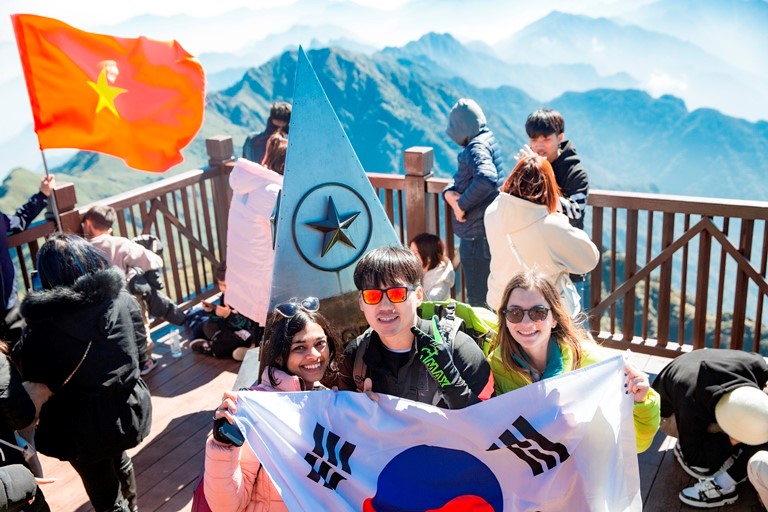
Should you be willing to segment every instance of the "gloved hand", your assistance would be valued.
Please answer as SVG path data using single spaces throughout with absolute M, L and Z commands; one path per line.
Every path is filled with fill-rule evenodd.
M 450 353 L 443 341 L 437 323 L 437 317 L 433 316 L 432 320 L 433 330 L 435 338 L 422 331 L 416 327 L 411 328 L 412 333 L 415 335 L 417 348 L 417 356 L 441 388 L 453 387 L 459 385 L 466 386 L 458 370 L 454 364 Z
M 158 290 L 162 290 L 164 287 L 162 280 L 161 272 L 158 268 L 157 270 L 150 270 L 145 272 L 144 275 L 147 282 L 153 289 Z
M 133 276 L 128 282 L 128 289 L 132 294 L 139 295 L 146 297 L 152 292 L 152 287 L 148 282 L 144 273 Z
M 567 198 L 560 196 L 559 198 L 560 208 L 563 214 L 564 214 L 570 219 L 577 219 L 582 216 L 580 207 L 578 203 L 572 202 Z

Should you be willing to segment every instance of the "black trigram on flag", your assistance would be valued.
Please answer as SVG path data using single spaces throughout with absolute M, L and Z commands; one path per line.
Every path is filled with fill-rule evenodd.
M 544 473 L 543 463 L 549 471 L 559 463 L 563 463 L 570 455 L 563 444 L 551 441 L 541 434 L 524 418 L 520 416 L 513 422 L 513 426 L 523 435 L 525 439 L 518 439 L 510 430 L 506 430 L 499 438 L 500 444 L 495 443 L 487 450 L 491 451 L 506 447 L 521 459 L 528 464 L 535 476 Z
M 318 423 L 315 427 L 313 435 L 315 445 L 312 452 L 306 454 L 304 458 L 311 468 L 307 477 L 316 482 L 322 482 L 325 487 L 335 490 L 340 482 L 346 479 L 341 472 L 351 475 L 349 460 L 356 446 L 348 442 L 340 443 L 340 437 Z

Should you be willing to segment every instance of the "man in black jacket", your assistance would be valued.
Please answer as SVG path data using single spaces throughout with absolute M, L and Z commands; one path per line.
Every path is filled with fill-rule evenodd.
M 289 132 L 289 125 L 292 108 L 290 103 L 279 101 L 272 104 L 266 125 L 265 130 L 259 133 L 254 132 L 248 135 L 243 147 L 243 157 L 253 162 L 261 164 L 265 154 L 267 142 L 271 135 L 278 131 L 282 131 L 287 135 Z
M 696 485 L 682 490 L 679 497 L 684 503 L 695 507 L 708 508 L 734 503 L 738 498 L 736 485 L 746 479 L 748 462 L 753 455 L 768 448 L 768 397 L 764 389 L 768 381 L 768 366 L 762 355 L 735 350 L 714 349 L 701 349 L 679 356 L 663 368 L 652 384 L 661 396 L 661 427 L 664 432 L 679 439 L 673 451 L 682 468 L 690 475 L 700 479 Z
M 529 146 L 522 149 L 516 156 L 516 160 L 533 152 L 546 158 L 552 166 L 557 184 L 561 188 L 560 209 L 569 219 L 571 225 L 583 230 L 589 187 L 588 175 L 572 142 L 564 137 L 565 122 L 561 113 L 552 109 L 539 109 L 529 115 L 525 124 L 526 133 L 529 137 Z M 580 295 L 583 311 L 589 308 L 585 276 L 573 274 L 570 277 Z
M 410 250 L 399 247 L 382 247 L 368 252 L 358 263 L 354 273 L 354 281 L 360 292 L 359 304 L 371 328 L 346 346 L 340 365 L 339 389 L 378 392 L 450 409 L 459 409 L 488 398 L 494 389 L 489 365 L 482 351 L 470 336 L 457 332 L 453 340 L 441 339 L 433 324 L 418 317 L 417 310 L 423 301 L 424 292 L 421 285 L 422 269 L 420 261 Z

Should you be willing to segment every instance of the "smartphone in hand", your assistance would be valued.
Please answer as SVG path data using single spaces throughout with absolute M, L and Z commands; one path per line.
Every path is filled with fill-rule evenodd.
M 243 445 L 244 441 L 243 435 L 237 426 L 225 420 L 218 427 L 218 434 L 222 437 L 228 439 L 231 444 L 238 447 Z
M 41 280 L 37 270 L 33 270 L 30 275 L 31 282 L 33 291 L 34 290 L 42 290 L 43 288 Z

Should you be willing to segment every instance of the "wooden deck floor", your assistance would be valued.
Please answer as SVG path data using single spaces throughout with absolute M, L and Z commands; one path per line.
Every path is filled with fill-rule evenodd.
M 173 360 L 167 347 L 156 343 L 155 354 L 162 356 L 157 361 L 159 366 L 145 378 L 152 393 L 153 417 L 151 433 L 141 445 L 129 451 L 136 471 L 140 510 L 144 512 L 153 511 L 172 512 L 191 509 L 192 491 L 203 465 L 205 439 L 210 430 L 213 411 L 220 404 L 222 392 L 233 387 L 241 363 L 230 360 L 221 360 L 191 352 L 183 343 L 183 357 Z M 43 485 L 43 490 L 53 512 L 84 512 L 93 510 L 78 476 L 68 463 L 41 456 L 45 475 L 58 478 L 55 483 Z
M 166 347 L 161 345 L 154 351 L 161 356 L 160 365 L 146 379 L 153 395 L 153 422 L 151 434 L 140 446 L 130 451 L 136 470 L 140 510 L 144 512 L 157 511 L 166 512 L 191 510 L 192 490 L 203 465 L 205 439 L 210 429 L 212 413 L 220 402 L 222 391 L 234 388 L 240 363 L 227 360 L 220 360 L 190 352 L 184 346 L 184 356 L 179 359 L 172 359 Z M 651 448 L 639 456 L 639 465 L 644 511 L 653 512 L 691 511 L 698 510 L 682 504 L 677 496 L 681 489 L 693 484 L 694 480 L 681 469 L 673 456 L 672 449 L 676 440 L 659 432 Z M 92 510 L 80 480 L 69 464 L 42 456 L 42 462 L 47 476 L 59 478 L 56 482 L 43 487 L 53 512 L 87 512 Z M 736 504 L 712 510 L 753 512 L 762 511 L 753 488 L 746 482 L 739 485 L 740 499 Z M 639 354 L 632 354 L 634 363 L 653 376 L 666 364 L 667 359 Z

